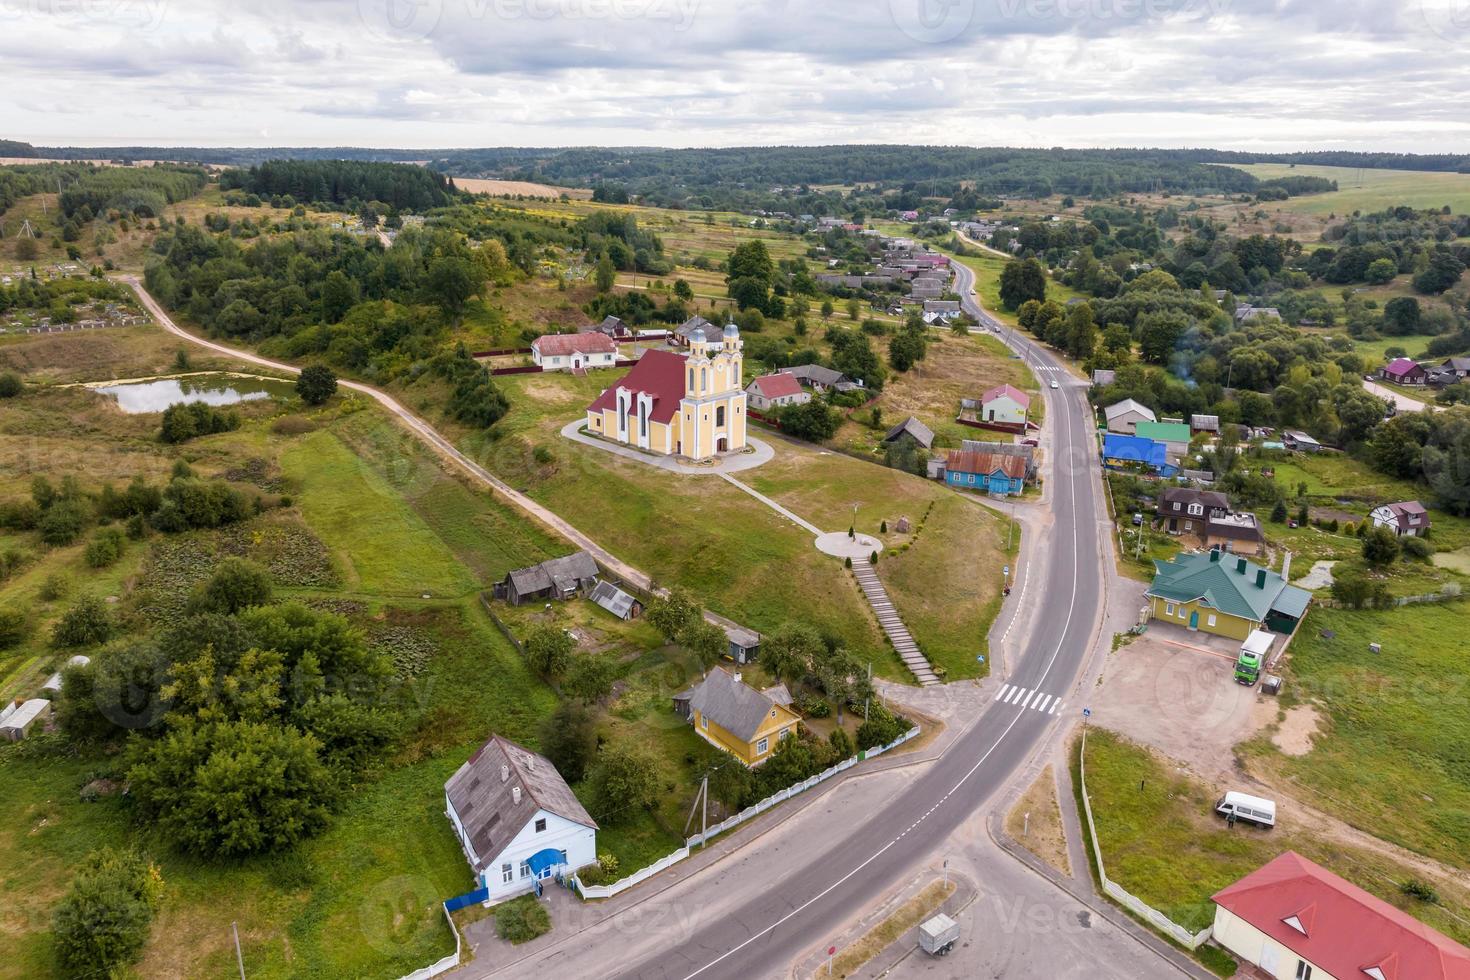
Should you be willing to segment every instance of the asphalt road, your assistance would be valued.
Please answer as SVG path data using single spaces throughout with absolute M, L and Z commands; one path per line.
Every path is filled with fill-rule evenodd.
M 1048 486 L 1054 522 L 1049 535 L 1044 587 L 1046 616 L 1034 625 L 1008 683 L 1030 692 L 1012 702 L 993 700 L 962 738 L 914 783 L 869 817 L 854 813 L 851 825 L 834 826 L 830 846 L 801 860 L 795 859 L 784 877 L 756 897 L 696 931 L 684 942 L 635 962 L 609 965 L 610 976 L 649 978 L 741 978 L 778 976 L 819 937 L 835 933 L 853 910 L 861 908 L 911 870 L 1001 788 L 1055 724 L 1081 710 L 1081 704 L 1067 703 L 1057 715 L 1048 710 L 1058 697 L 1066 699 L 1086 659 L 1103 600 L 1094 459 L 1083 388 L 1046 351 L 1002 326 L 1000 336 L 1038 370 L 1044 387 L 1055 377 L 1060 388 L 1045 388 L 1054 470 Z M 988 329 L 998 325 L 973 299 L 973 271 L 958 265 L 958 287 L 967 312 Z

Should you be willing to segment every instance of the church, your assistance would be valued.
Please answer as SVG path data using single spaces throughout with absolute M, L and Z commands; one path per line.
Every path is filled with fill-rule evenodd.
M 702 328 L 691 335 L 688 355 L 659 350 L 648 350 L 628 374 L 591 404 L 587 412 L 587 428 L 593 434 L 655 453 L 699 461 L 746 448 L 746 395 L 743 385 L 743 344 L 736 324 L 725 325 L 720 343 L 711 343 Z

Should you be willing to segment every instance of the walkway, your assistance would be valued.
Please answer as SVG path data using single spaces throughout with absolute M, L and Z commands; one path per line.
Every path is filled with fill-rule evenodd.
M 931 664 L 923 655 L 897 613 L 893 604 L 872 566 L 867 562 L 854 562 L 853 571 L 862 590 L 877 615 L 880 625 L 891 641 L 897 653 L 922 686 L 937 686 L 940 682 Z
M 810 533 L 815 537 L 820 537 L 824 532 L 775 501 L 759 492 L 750 486 L 737 480 L 725 473 L 720 473 L 721 477 L 728 483 L 759 501 L 793 522 Z
M 1395 406 L 1398 411 L 1422 412 L 1428 410 L 1441 411 L 1443 406 L 1431 405 L 1423 401 L 1417 400 L 1384 385 L 1365 379 L 1362 387 L 1371 394 L 1384 400 Z
M 576 419 L 564 426 L 559 433 L 566 439 L 618 456 L 671 472 L 686 475 L 722 475 L 756 468 L 774 458 L 774 450 L 765 441 L 749 436 L 747 442 L 753 451 L 726 455 L 701 463 L 686 462 L 676 457 L 659 455 L 592 436 L 580 431 L 586 424 L 585 419 Z

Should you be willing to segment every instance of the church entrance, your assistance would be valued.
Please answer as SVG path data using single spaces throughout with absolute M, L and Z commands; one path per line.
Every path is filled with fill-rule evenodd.
M 729 451 L 729 442 L 728 437 L 721 436 L 716 439 L 715 448 L 716 453 L 724 453 Z

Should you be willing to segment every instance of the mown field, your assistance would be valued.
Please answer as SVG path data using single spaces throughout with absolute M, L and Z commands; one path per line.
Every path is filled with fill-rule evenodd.
M 1086 738 L 1086 785 L 1107 873 L 1111 879 L 1185 928 L 1196 931 L 1213 922 L 1212 895 L 1287 850 L 1296 851 L 1463 943 L 1470 939 L 1470 892 L 1463 882 L 1439 877 L 1429 882 L 1439 893 L 1438 905 L 1410 897 L 1401 886 L 1424 875 L 1377 852 L 1338 842 L 1288 806 L 1279 807 L 1277 827 L 1267 831 L 1241 824 L 1232 828 L 1212 813 L 1214 804 L 1227 787 L 1205 785 L 1166 759 L 1105 730 L 1092 727 Z M 1077 775 L 1077 751 L 1073 751 L 1074 781 Z
M 1272 202 L 1271 207 L 1317 215 L 1347 215 L 1355 211 L 1372 212 L 1399 205 L 1406 205 L 1419 209 L 1437 209 L 1447 205 L 1458 215 L 1470 211 L 1470 174 L 1350 168 L 1269 163 L 1234 165 L 1262 180 L 1292 176 L 1315 176 L 1337 181 L 1339 189 L 1335 192 L 1298 197 L 1282 202 Z

